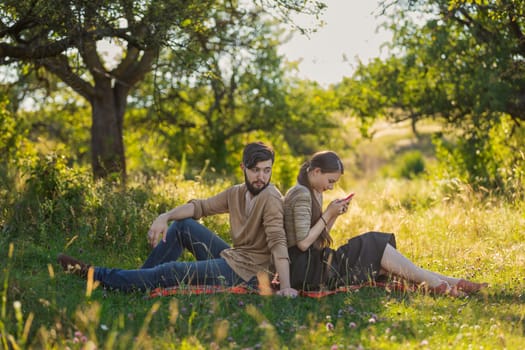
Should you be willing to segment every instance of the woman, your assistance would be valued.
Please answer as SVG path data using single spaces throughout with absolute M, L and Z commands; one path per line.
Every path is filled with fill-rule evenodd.
M 331 249 L 332 239 L 329 233 L 337 218 L 347 210 L 351 197 L 332 201 L 323 212 L 322 192 L 331 190 L 344 172 L 343 165 L 336 153 L 329 151 L 315 153 L 310 161 L 304 162 L 297 177 L 298 183 L 287 192 L 285 198 L 285 221 L 291 265 L 290 275 L 292 288 L 307 290 L 315 290 L 376 280 L 380 276 L 394 275 L 423 286 L 432 293 L 456 296 L 465 293 L 473 293 L 488 285 L 446 276 L 418 267 L 396 250 L 395 238 L 393 234 L 377 232 L 369 232 L 350 239 L 348 243 L 335 250 Z

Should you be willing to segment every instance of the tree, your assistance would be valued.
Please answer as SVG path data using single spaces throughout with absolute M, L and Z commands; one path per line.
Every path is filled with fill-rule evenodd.
M 468 175 L 466 180 L 485 186 L 500 187 L 510 175 L 493 164 L 498 164 L 496 150 L 505 155 L 504 145 L 492 145 L 490 136 L 510 129 L 508 139 L 519 137 L 521 125 L 525 117 L 525 16 L 525 2 L 516 0 L 492 1 L 488 0 L 456 1 L 437 0 L 411 1 L 394 0 L 382 2 L 384 12 L 390 19 L 390 27 L 395 35 L 390 46 L 391 56 L 385 60 L 376 60 L 368 65 L 361 65 L 352 78 L 346 80 L 338 87 L 341 94 L 343 106 L 351 108 L 366 121 L 365 125 L 378 116 L 383 116 L 395 120 L 410 118 L 414 123 L 423 118 L 438 118 L 454 129 L 454 134 L 457 138 L 455 156 Z M 515 169 L 523 168 L 524 162 L 519 152 L 515 152 L 513 163 L 519 165 Z M 513 140 L 507 146 L 516 145 Z
M 339 108 L 335 92 L 331 89 L 323 89 L 318 83 L 313 81 L 296 80 L 290 82 L 286 96 L 287 105 L 289 106 L 290 114 L 289 118 L 284 126 L 283 132 L 284 136 L 292 151 L 298 155 L 310 155 L 322 148 L 334 148 L 334 142 L 329 141 L 333 137 L 339 137 L 340 135 L 335 136 L 331 133 L 338 125 L 332 114 Z M 342 131 L 339 125 L 338 131 Z
M 325 5 L 317 1 L 306 1 L 299 4 L 295 1 L 278 1 L 266 0 L 254 1 L 254 5 L 241 7 L 236 1 L 220 0 L 144 0 L 140 1 L 120 0 L 75 0 L 52 2 L 41 0 L 5 0 L 0 5 L 0 63 L 21 68 L 28 65 L 54 74 L 65 84 L 87 100 L 91 106 L 92 119 L 91 134 L 91 156 L 94 176 L 100 178 L 116 173 L 124 180 L 126 171 L 123 137 L 124 118 L 129 96 L 133 89 L 161 60 L 163 50 L 170 49 L 172 57 L 179 57 L 186 72 L 194 72 L 202 61 L 202 47 L 213 43 L 221 33 L 231 33 L 234 27 L 241 33 L 244 24 L 235 19 L 248 15 L 257 16 L 268 12 L 287 20 L 292 12 L 318 13 Z M 103 55 L 102 42 L 109 42 L 120 50 L 113 56 Z
M 275 24 L 251 13 L 237 18 L 247 27 L 241 30 L 235 29 L 223 33 L 212 42 L 199 37 L 207 34 L 197 33 L 195 42 L 201 45 L 196 48 L 201 54 L 201 65 L 190 75 L 179 70 L 176 56 L 166 60 L 169 64 L 156 70 L 154 76 L 156 83 L 151 85 L 157 90 L 152 94 L 158 97 L 156 101 L 150 101 L 149 105 L 155 110 L 162 122 L 167 124 L 169 132 L 175 131 L 171 140 L 172 156 L 180 157 L 186 143 L 190 143 L 197 154 L 206 157 L 191 157 L 196 161 L 209 161 L 220 172 L 229 169 L 228 156 L 232 147 L 228 147 L 237 136 L 249 134 L 254 131 L 276 131 L 288 119 L 288 112 L 285 104 L 282 59 L 277 50 L 279 43 L 279 35 L 274 28 Z
M 455 1 L 430 0 L 420 1 L 383 1 L 385 11 L 392 16 L 391 28 L 394 34 L 394 40 L 390 47 L 393 56 L 384 61 L 376 60 L 369 65 L 361 65 L 352 79 L 347 79 L 345 86 L 355 92 L 365 92 L 370 101 L 346 101 L 348 106 L 357 102 L 361 107 L 360 114 L 368 114 L 382 112 L 398 120 L 404 117 L 418 119 L 433 116 L 444 117 L 448 122 L 462 124 L 467 116 L 477 124 L 483 119 L 502 113 L 510 115 L 517 124 L 525 119 L 525 44 L 525 21 L 522 15 L 525 10 L 525 2 L 521 1 Z

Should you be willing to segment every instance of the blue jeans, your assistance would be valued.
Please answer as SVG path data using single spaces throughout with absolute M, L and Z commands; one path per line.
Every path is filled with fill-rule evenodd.
M 99 281 L 106 287 L 123 291 L 144 290 L 153 289 L 159 287 L 169 287 L 183 284 L 190 285 L 224 285 L 229 286 L 237 284 L 243 281 L 219 254 L 223 250 L 229 248 L 228 244 L 215 234 L 205 227 L 192 219 L 186 219 L 172 223 L 167 232 L 166 242 L 161 241 L 152 251 L 146 261 L 140 269 L 130 270 L 95 267 L 94 279 Z M 184 249 L 188 249 L 195 257 L 197 261 L 177 261 Z

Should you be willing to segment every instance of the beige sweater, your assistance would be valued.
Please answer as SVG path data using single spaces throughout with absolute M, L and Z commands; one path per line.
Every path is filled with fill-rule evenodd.
M 311 227 L 312 205 L 312 197 L 308 188 L 299 184 L 297 184 L 287 192 L 284 201 L 284 220 L 287 237 L 288 247 L 294 246 L 300 241 L 307 237 Z
M 216 214 L 229 213 L 230 231 L 232 242 L 232 248 L 222 251 L 221 255 L 238 275 L 247 282 L 260 271 L 273 271 L 272 263 L 278 259 L 288 259 L 288 254 L 283 219 L 283 201 L 282 194 L 271 184 L 253 199 L 248 213 L 246 213 L 246 194 L 248 190 L 244 183 L 232 187 L 210 198 L 203 200 L 191 200 L 195 207 L 195 219 Z

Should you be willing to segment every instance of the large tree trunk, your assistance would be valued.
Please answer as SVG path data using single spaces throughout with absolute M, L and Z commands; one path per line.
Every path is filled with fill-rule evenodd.
M 41 60 L 46 69 L 55 74 L 74 90 L 90 102 L 92 109 L 91 145 L 93 174 L 95 178 L 109 178 L 117 176 L 125 184 L 126 176 L 126 166 L 123 139 L 123 119 L 127 103 L 127 97 L 132 87 L 141 80 L 150 71 L 157 52 L 157 47 L 143 51 L 134 46 L 130 46 L 117 67 L 110 72 L 105 68 L 96 50 L 96 40 L 91 40 L 81 41 L 80 53 L 93 78 L 94 85 L 90 82 L 83 80 L 69 64 L 68 57 L 62 54 Z
M 94 178 L 106 178 L 117 177 L 124 183 L 126 179 L 126 164 L 123 137 L 123 117 L 126 105 L 127 91 L 123 86 L 117 83 L 112 89 L 109 81 L 106 85 L 96 87 L 97 92 L 95 97 L 91 100 L 92 110 L 91 145 L 92 153 L 92 167 Z

